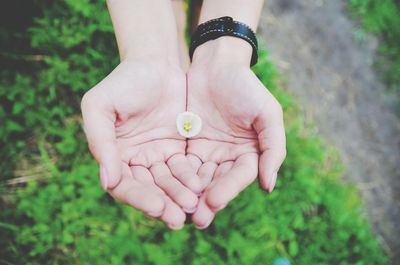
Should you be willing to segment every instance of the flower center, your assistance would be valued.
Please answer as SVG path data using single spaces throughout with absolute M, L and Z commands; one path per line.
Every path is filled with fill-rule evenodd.
M 187 132 L 191 131 L 192 129 L 192 122 L 190 121 L 185 121 L 183 125 L 183 129 Z

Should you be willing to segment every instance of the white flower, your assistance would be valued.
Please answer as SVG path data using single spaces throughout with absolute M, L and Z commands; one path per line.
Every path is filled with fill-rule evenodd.
M 195 136 L 200 133 L 202 125 L 202 123 L 201 118 L 197 115 L 191 112 L 184 112 L 179 114 L 178 114 L 176 122 L 179 134 L 187 138 L 190 138 Z

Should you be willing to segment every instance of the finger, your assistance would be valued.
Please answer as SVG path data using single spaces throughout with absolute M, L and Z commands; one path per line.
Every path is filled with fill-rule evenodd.
M 218 165 L 218 166 L 213 177 L 213 179 L 217 180 L 218 179 L 230 170 L 231 170 L 234 164 L 234 161 L 227 161 Z
M 183 228 L 185 222 L 186 216 L 186 215 L 182 209 L 166 195 L 164 195 L 164 199 L 166 207 L 160 219 L 165 222 L 170 229 L 177 230 Z
M 191 212 L 195 211 L 197 205 L 198 199 L 196 195 L 182 184 L 177 179 L 172 176 L 170 170 L 164 162 L 158 162 L 151 167 L 150 171 L 153 176 L 155 182 L 157 186 L 161 188 L 170 198 L 183 208 L 185 212 Z
M 286 156 L 286 142 L 284 126 L 282 109 L 277 101 L 273 101 L 274 103 L 264 109 L 262 113 L 257 117 L 253 125 L 258 134 L 259 144 L 261 155 L 259 161 L 259 171 L 260 183 L 262 187 L 270 192 L 274 189 L 275 183 L 278 171 Z
M 180 229 L 184 226 L 184 221 L 185 223 L 186 216 L 182 209 L 175 203 L 156 185 L 150 172 L 147 168 L 140 166 L 132 166 L 131 169 L 132 174 L 135 179 L 146 187 L 149 192 L 153 192 L 155 194 L 159 194 L 163 198 L 165 205 L 162 215 L 157 217 L 168 225 L 168 227 L 175 230 Z
M 142 166 L 132 166 L 130 167 L 132 174 L 132 176 L 138 181 L 144 184 L 151 185 L 149 184 L 154 184 L 155 187 L 155 183 L 153 177 L 148 169 Z
M 89 145 L 91 152 L 100 165 L 100 177 L 103 189 L 105 190 L 114 188 L 121 181 L 121 170 L 122 164 L 116 143 L 115 128 L 114 122 L 116 118 L 114 109 L 106 97 L 95 90 L 86 93 L 82 100 L 81 105 L 82 113 L 84 124 L 84 129 Z
M 138 181 L 133 177 L 131 171 L 127 165 L 123 167 L 123 176 L 120 183 L 114 189 L 109 192 L 113 197 L 125 203 L 130 205 L 135 208 L 142 211 L 146 214 L 153 217 L 159 217 L 163 214 L 165 206 L 163 195 L 156 192 Z
M 213 188 L 218 181 L 220 177 L 230 170 L 231 170 L 232 167 L 234 163 L 233 161 L 226 161 L 217 166 L 217 167 L 212 177 L 211 181 L 206 188 L 205 193 L 209 190 Z
M 195 172 L 198 172 L 199 169 L 202 164 L 202 162 L 199 157 L 191 154 L 189 154 L 186 156 L 189 162 L 195 170 Z
M 198 206 L 196 211 L 192 217 L 192 221 L 198 229 L 203 229 L 207 228 L 215 217 L 215 212 L 207 205 L 206 200 L 206 196 L 207 191 L 211 189 L 220 178 L 222 176 L 231 169 L 233 165 L 233 161 L 228 161 L 223 163 L 218 166 L 215 164 L 214 176 L 211 176 L 212 181 L 207 188 L 206 193 L 201 196 L 199 200 Z M 212 165 L 206 167 L 212 167 L 213 162 L 207 162 Z
M 215 213 L 210 209 L 206 203 L 205 198 L 205 196 L 202 196 L 199 201 L 199 203 L 196 211 L 192 216 L 192 221 L 195 226 L 200 229 L 204 229 L 208 227 L 211 223 L 215 217 Z
M 227 172 L 217 179 L 215 184 L 205 193 L 207 205 L 209 205 L 212 210 L 217 211 L 223 208 L 243 190 L 254 181 L 257 176 L 258 167 L 258 155 L 253 153 L 243 155 L 236 160 L 232 168 Z
M 198 175 L 199 175 L 203 191 L 209 184 L 210 184 L 216 171 L 218 166 L 216 163 L 212 162 L 209 161 L 200 166 L 199 170 L 198 171 Z
M 196 194 L 202 191 L 199 177 L 197 174 L 197 172 L 188 159 L 185 155 L 181 154 L 177 154 L 168 159 L 167 164 L 173 176 L 177 179 L 184 185 Z

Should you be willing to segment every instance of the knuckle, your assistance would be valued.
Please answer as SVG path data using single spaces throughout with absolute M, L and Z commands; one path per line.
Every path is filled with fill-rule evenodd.
M 154 177 L 158 177 L 156 178 L 162 180 L 165 178 L 167 178 L 170 177 L 166 174 L 161 174 L 158 172 L 163 172 L 164 166 L 165 166 L 163 162 L 159 161 L 156 161 L 152 163 L 150 167 L 150 171 L 153 172 Z
M 83 112 L 91 108 L 97 107 L 98 105 L 101 101 L 101 96 L 98 89 L 95 88 L 97 87 L 94 87 L 86 92 L 83 96 L 81 100 L 81 109 Z
M 270 98 L 266 104 L 265 105 L 267 111 L 269 115 L 275 116 L 274 117 L 279 119 L 283 119 L 283 109 L 280 103 L 274 98 Z
M 179 188 L 174 188 L 176 189 L 171 189 L 170 194 L 171 197 L 177 200 L 182 199 L 180 198 L 185 198 L 186 193 L 185 192 L 185 191 Z
M 84 110 L 91 104 L 93 96 L 93 92 L 90 90 L 86 92 L 83 96 L 81 102 L 81 109 Z
M 287 154 L 287 150 L 285 146 L 282 151 L 281 158 L 282 161 L 286 158 Z
M 276 100 L 275 100 L 272 106 L 273 106 L 272 108 L 275 114 L 281 116 L 279 117 L 283 117 L 283 109 L 279 102 Z

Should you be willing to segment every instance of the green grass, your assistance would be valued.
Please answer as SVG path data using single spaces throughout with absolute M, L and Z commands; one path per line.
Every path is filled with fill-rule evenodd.
M 115 201 L 102 191 L 99 184 L 97 166 L 89 154 L 81 127 L 79 104 L 81 96 L 113 69 L 119 61 L 111 24 L 104 3 L 79 0 L 50 2 L 40 1 L 31 9 L 35 17 L 16 34 L 6 27 L 0 29 L 2 43 L 7 44 L 7 50 L 2 55 L 5 66 L 1 68 L 2 84 L 0 88 L 0 147 L 0 193 L 0 264 L 194 264 L 271 264 L 277 257 L 287 257 L 294 264 L 369 264 L 377 265 L 389 263 L 362 214 L 359 196 L 354 188 L 341 182 L 342 169 L 336 153 L 328 150 L 299 117 L 299 110 L 292 98 L 279 87 L 277 74 L 266 53 L 262 51 L 259 63 L 254 69 L 262 81 L 280 101 L 285 109 L 288 155 L 279 177 L 275 191 L 271 195 L 261 191 L 256 183 L 246 190 L 218 215 L 211 227 L 204 231 L 195 230 L 190 224 L 180 232 L 169 231 L 160 223 L 147 219 L 140 213 Z M 17 178 L 22 183 L 10 185 Z
M 381 38 L 379 50 L 379 55 L 376 62 L 377 68 L 381 73 L 382 78 L 390 88 L 398 95 L 400 95 L 400 12 L 400 2 L 395 0 L 350 0 L 349 2 L 352 12 L 361 20 L 361 24 L 364 30 L 374 33 Z

